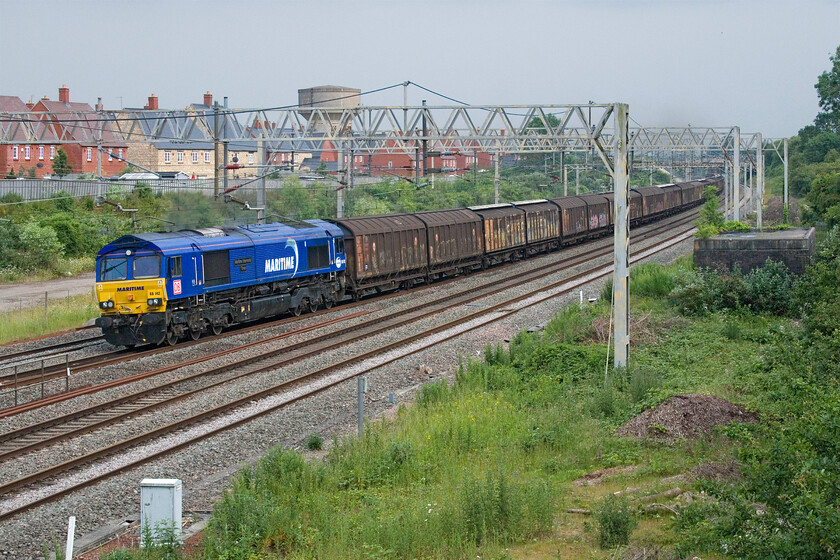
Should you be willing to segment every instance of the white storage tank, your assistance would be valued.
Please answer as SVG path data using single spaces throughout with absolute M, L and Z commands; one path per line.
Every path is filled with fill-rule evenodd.
M 155 542 L 159 542 L 166 533 L 167 529 L 171 528 L 176 539 L 180 540 L 182 528 L 182 481 L 178 479 L 142 479 L 141 484 L 141 535 L 150 534 Z

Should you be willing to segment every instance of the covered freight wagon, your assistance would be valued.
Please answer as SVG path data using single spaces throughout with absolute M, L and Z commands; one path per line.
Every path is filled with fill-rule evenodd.
M 347 262 L 346 266 L 348 290 L 355 299 L 359 299 L 362 295 L 411 285 L 426 280 L 428 267 L 426 226 L 423 221 L 411 214 L 396 214 L 392 215 L 369 216 L 339 219 L 334 222 L 344 231 Z
M 639 187 L 633 190 L 637 191 L 641 194 L 643 201 L 643 212 L 645 221 L 650 220 L 662 215 L 666 211 L 665 198 L 665 192 L 657 185 L 652 187 Z
M 524 256 L 527 238 L 526 233 L 525 211 L 508 204 L 495 204 L 491 205 L 469 207 L 469 209 L 481 217 L 482 222 L 486 264 L 493 264 L 509 260 L 514 260 Z
M 426 225 L 429 275 L 432 279 L 471 271 L 481 266 L 483 253 L 483 241 L 481 217 L 466 209 L 452 209 L 420 212 L 413 214 Z
M 659 187 L 664 193 L 665 203 L 665 213 L 670 214 L 679 210 L 683 203 L 682 198 L 682 189 L 680 185 L 674 184 L 666 184 Z
M 703 200 L 703 192 L 706 186 L 712 183 L 703 180 L 693 181 L 681 185 L 683 204 L 688 206 L 698 204 Z
M 558 206 L 544 199 L 514 202 L 514 206 L 521 209 L 525 212 L 526 228 L 526 240 L 528 253 L 531 255 L 556 249 L 559 245 L 560 237 L 560 218 Z
M 640 224 L 645 216 L 642 195 L 635 189 L 630 189 L 629 194 L 629 204 L 628 211 L 630 223 L 632 225 Z M 615 222 L 615 210 L 614 192 L 606 192 L 602 194 L 609 202 L 610 208 L 613 209 L 613 216 L 612 221 Z
M 584 200 L 578 197 L 563 197 L 550 199 L 551 202 L 558 206 L 560 214 L 561 232 L 561 243 L 566 244 L 573 243 L 585 239 L 588 235 L 589 229 L 587 204 Z
M 612 214 L 611 201 L 601 194 L 585 194 L 577 197 L 586 202 L 587 206 L 589 232 L 590 236 L 595 236 L 599 235 L 610 228 L 612 224 Z

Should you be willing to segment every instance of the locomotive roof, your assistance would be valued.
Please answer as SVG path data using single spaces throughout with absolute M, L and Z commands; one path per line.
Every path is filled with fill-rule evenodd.
M 311 239 L 320 239 L 326 236 L 342 236 L 341 230 L 335 225 L 322 220 L 294 221 L 298 228 L 281 222 L 225 228 L 212 227 L 172 232 L 141 233 L 122 236 L 101 249 L 97 256 L 103 255 L 115 250 L 130 248 L 157 251 L 167 254 L 179 252 L 194 246 L 204 251 L 222 250 L 248 246 L 270 244 L 291 238 L 306 240 Z

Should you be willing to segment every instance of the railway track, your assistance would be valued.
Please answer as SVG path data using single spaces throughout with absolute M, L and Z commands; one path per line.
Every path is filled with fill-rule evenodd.
M 610 273 L 612 265 L 601 265 L 567 279 L 556 281 L 504 302 L 474 311 L 450 322 L 404 338 L 392 344 L 369 353 L 357 355 L 300 377 L 282 382 L 143 434 L 138 435 L 0 486 L 0 495 L 24 489 L 47 483 L 52 478 L 91 463 L 104 460 L 126 449 L 147 445 L 162 438 L 175 438 L 177 432 L 190 431 L 198 433 L 163 450 L 137 453 L 143 457 L 127 465 L 120 462 L 106 473 L 72 483 L 49 484 L 55 490 L 15 507 L 14 503 L 0 510 L 0 520 L 71 492 L 85 485 L 109 476 L 122 469 L 138 465 L 196 442 L 324 390 L 349 378 L 345 377 L 302 391 L 301 395 L 245 415 L 239 419 L 214 428 L 198 429 L 193 427 L 234 410 L 252 408 L 255 402 L 312 383 L 312 379 L 323 379 L 330 373 L 353 366 L 358 367 L 382 353 L 397 352 L 392 361 L 420 350 L 416 349 L 406 354 L 397 350 L 456 328 L 473 329 L 517 311 L 507 308 L 514 304 L 531 305 L 573 289 L 579 285 Z M 402 312 L 398 318 L 372 319 L 367 325 L 344 329 L 344 334 L 322 337 L 262 354 L 249 361 L 237 374 L 237 378 L 275 370 L 290 362 L 337 348 L 346 347 L 355 340 L 421 320 L 454 306 L 465 308 L 464 304 L 555 273 L 558 269 L 571 267 L 574 259 L 586 261 L 612 250 L 607 248 L 579 257 L 575 257 L 512 276 L 485 289 L 471 291 L 432 305 L 424 304 L 422 310 Z M 142 414 L 140 408 L 122 409 L 127 403 L 114 404 L 102 417 L 91 412 L 81 424 L 61 427 L 65 420 L 56 419 L 52 426 L 2 438 L 5 459 L 51 444 L 45 440 L 78 436 L 77 430 L 91 431 L 120 418 Z M 160 388 L 150 406 L 158 409 L 169 399 L 184 399 L 197 393 L 171 394 L 172 386 Z M 670 236 L 663 244 L 675 244 L 688 235 L 682 232 Z M 203 391 L 232 380 L 228 379 L 216 381 L 198 390 Z M 673 227 L 685 222 L 685 218 L 667 225 Z M 72 481 L 77 475 L 70 472 L 65 481 Z M 137 397 L 131 406 L 137 406 L 143 397 Z M 209 374 L 218 378 L 220 371 Z M 6 443 L 13 443 L 9 449 L 5 447 Z M 644 236 L 636 236 L 637 243 Z M 17 501 L 12 497 L 6 503 Z
M 205 358 L 199 360 L 129 376 L 97 385 L 82 387 L 0 410 L 0 419 L 83 395 L 91 394 L 100 390 L 108 389 L 172 371 L 181 367 L 247 348 L 253 345 L 249 345 L 229 350 L 219 354 L 211 354 Z M 521 281 L 536 274 L 546 275 L 570 266 L 576 266 L 585 258 L 596 258 L 612 251 L 612 247 L 602 240 L 588 255 L 561 259 L 552 263 L 538 267 L 526 272 L 514 272 L 507 277 L 509 281 Z M 693 220 L 696 214 L 690 213 L 657 224 L 657 229 L 637 235 L 637 243 L 659 234 L 660 230 L 680 226 Z M 296 321 L 298 319 L 288 317 L 266 324 L 259 324 L 221 335 L 225 337 Z M 112 358 L 100 361 L 95 368 L 120 363 L 134 358 L 130 355 L 124 357 Z M 159 347 L 142 354 L 138 357 L 148 356 L 170 351 L 172 347 Z M 178 346 L 182 349 L 204 341 L 192 341 Z M 344 310 L 367 302 L 357 302 L 342 306 Z M 264 341 L 284 339 L 284 334 Z M 376 301 L 390 297 L 394 297 L 400 293 L 386 295 Z M 442 286 L 445 282 L 439 282 L 433 286 Z M 0 443 L 4 437 L 0 435 Z M 148 396 L 143 392 L 142 397 Z M 95 366 L 89 366 L 89 370 Z
M 14 365 L 15 362 L 20 362 L 32 358 L 47 358 L 70 350 L 74 351 L 96 345 L 104 341 L 103 337 L 99 334 L 94 333 L 93 336 L 73 341 L 39 344 L 37 348 L 22 350 L 0 354 L 0 369 L 4 369 Z
M 141 350 L 113 349 L 101 354 L 74 359 L 69 359 L 69 354 L 53 355 L 53 362 L 49 364 L 42 362 L 31 362 L 32 367 L 25 369 L 20 366 L 11 367 L 0 364 L 0 386 L 7 388 L 14 387 L 15 392 L 20 389 L 70 377 L 92 370 L 171 351 L 173 347 L 161 346 Z M 206 337 L 196 341 L 183 341 L 174 348 L 184 348 L 205 343 L 209 340 L 229 337 L 259 329 L 269 328 L 296 320 L 292 317 L 285 317 L 269 322 L 262 322 L 233 329 L 212 338 Z M 697 214 L 697 210 L 693 210 L 686 214 L 681 214 L 667 218 L 657 223 L 654 232 L 663 227 L 673 227 L 690 220 Z M 39 399 L 35 393 L 33 402 L 49 404 L 55 401 L 43 392 Z M 0 410 L 0 418 L 14 412 L 20 405 Z M 70 379 L 66 379 L 65 391 L 57 394 L 73 394 L 69 391 Z M 647 233 L 642 233 L 635 241 L 644 240 Z M 595 242 L 595 245 L 604 244 L 606 238 Z M 444 282 L 437 282 L 435 286 L 443 286 Z M 56 343 L 55 347 L 71 343 Z M 346 305 L 358 305 L 360 301 Z M 382 297 L 393 297 L 393 293 Z M 457 280 L 452 278 L 446 282 Z M 28 410 L 24 407 L 18 410 Z M 57 387 L 53 390 L 62 390 Z M 101 340 L 101 335 L 96 338 Z

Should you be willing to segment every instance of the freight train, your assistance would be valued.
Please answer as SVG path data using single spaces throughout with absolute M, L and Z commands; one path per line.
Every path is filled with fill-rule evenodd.
M 559 249 L 563 246 L 611 233 L 613 225 L 613 193 L 600 193 L 444 210 L 326 220 L 287 220 L 282 223 L 125 235 L 103 247 L 97 255 L 96 292 L 101 315 L 96 321 L 108 343 L 130 347 L 143 344 L 175 344 L 183 338 L 197 339 L 205 333 L 217 334 L 232 325 L 290 312 L 296 315 L 331 307 L 346 297 L 358 300 L 367 295 L 418 285 Z M 632 227 L 701 204 L 706 186 L 722 187 L 718 177 L 685 183 L 630 189 L 629 218 Z

